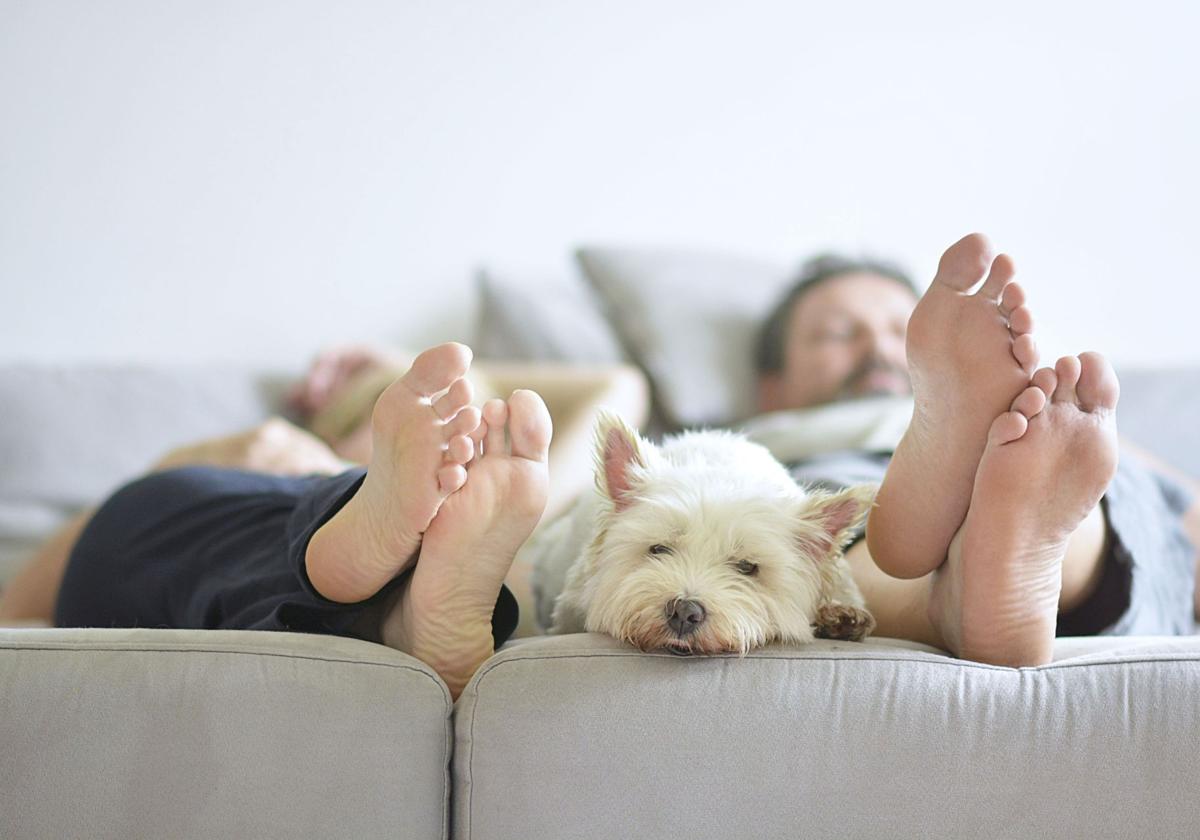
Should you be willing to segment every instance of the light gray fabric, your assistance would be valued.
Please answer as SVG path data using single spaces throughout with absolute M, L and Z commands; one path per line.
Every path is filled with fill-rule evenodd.
M 920 646 L 875 639 L 866 644 L 822 641 L 804 648 L 769 648 L 744 658 L 679 658 L 666 654 L 640 654 L 602 636 L 552 637 L 511 646 L 485 664 L 457 704 L 453 834 L 458 839 L 647 837 L 728 838 L 864 837 L 1087 838 L 1193 838 L 1200 821 L 1200 703 L 1200 638 L 1066 641 L 1050 666 L 1017 670 L 963 662 Z
M 629 353 L 651 380 L 656 401 L 668 428 L 703 425 L 722 425 L 748 416 L 755 407 L 755 380 L 752 361 L 753 342 L 759 326 L 790 278 L 788 268 L 738 256 L 700 251 L 675 250 L 583 248 L 576 253 L 579 263 L 603 301 L 605 311 Z
M 1121 435 L 1164 459 L 1180 470 L 1200 481 L 1200 367 L 1193 366 L 1173 369 L 1119 369 L 1121 395 L 1118 410 L 1119 427 Z
M 0 837 L 9 838 L 301 838 L 441 838 L 446 836 L 451 702 L 444 685 L 424 664 L 391 649 L 350 639 L 247 631 L 77 630 L 0 630 Z
M 625 358 L 615 334 L 602 315 L 594 294 L 581 278 L 568 276 L 540 279 L 521 276 L 513 278 L 492 270 L 482 270 L 477 276 L 480 304 L 474 349 L 479 358 L 506 360 L 596 363 L 619 363 Z
M 0 586 L 43 539 L 79 508 L 99 501 L 124 481 L 139 474 L 170 449 L 205 438 L 229 434 L 262 422 L 279 404 L 284 378 L 280 375 L 226 368 L 154 368 L 92 365 L 58 366 L 16 364 L 0 366 L 0 563 Z

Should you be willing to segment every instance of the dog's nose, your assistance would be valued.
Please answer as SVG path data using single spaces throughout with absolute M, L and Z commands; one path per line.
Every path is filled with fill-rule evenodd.
M 675 633 L 682 637 L 693 633 L 702 625 L 706 618 L 706 612 L 702 604 L 693 600 L 675 599 L 667 603 L 666 609 L 668 624 Z

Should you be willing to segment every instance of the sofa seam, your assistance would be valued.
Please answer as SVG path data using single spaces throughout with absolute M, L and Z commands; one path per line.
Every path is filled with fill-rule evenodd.
M 454 747 L 453 711 L 453 703 L 444 716 L 443 770 L 443 803 L 442 836 L 445 840 L 449 840 L 451 828 L 451 813 L 453 792 L 452 763 Z
M 443 699 L 448 699 L 448 690 L 444 684 L 423 669 L 402 663 L 371 662 L 351 659 L 266 651 L 230 650 L 215 648 L 184 647 L 178 648 L 141 648 L 137 647 L 41 645 L 8 645 L 0 644 L 0 652 L 29 650 L 63 652 L 90 652 L 95 651 L 133 653 L 166 653 L 182 654 L 193 653 L 222 654 L 240 656 L 259 656 L 361 666 L 378 667 L 408 671 L 424 676 L 441 689 Z
M 1185 655 L 1173 653 L 1142 655 L 1134 657 L 1077 662 L 1066 660 L 1038 666 L 1026 666 L 1016 667 L 993 665 L 948 657 L 944 660 L 919 658 L 908 656 L 829 656 L 825 655 L 807 656 L 775 656 L 753 657 L 721 656 L 707 658 L 744 662 L 764 662 L 781 661 L 785 662 L 820 661 L 855 662 L 861 661 L 912 662 L 947 667 L 962 667 L 988 671 L 1010 671 L 1022 673 L 1101 665 L 1111 665 L 1163 661 L 1200 661 L 1200 649 L 1194 653 Z M 668 661 L 677 660 L 675 656 L 657 656 L 634 652 L 614 651 L 599 651 L 583 653 L 560 653 L 510 657 L 488 665 L 480 678 L 492 670 L 508 663 L 553 659 L 626 658 L 634 659 L 643 658 L 663 659 Z

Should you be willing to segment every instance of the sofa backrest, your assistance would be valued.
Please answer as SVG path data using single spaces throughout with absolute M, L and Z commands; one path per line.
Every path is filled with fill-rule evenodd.
M 0 366 L 0 586 L 35 546 L 75 511 L 99 500 L 176 446 L 245 429 L 280 411 L 288 376 L 280 372 L 218 367 L 55 366 L 14 364 Z M 1200 479 L 1200 368 L 1122 371 L 1121 434 Z
M 183 444 L 253 426 L 278 409 L 286 377 L 275 374 L 225 368 L 159 368 L 88 365 L 58 366 L 16 364 L 0 366 L 0 585 L 39 542 L 78 509 L 102 499 L 123 482 L 138 475 L 168 450 Z

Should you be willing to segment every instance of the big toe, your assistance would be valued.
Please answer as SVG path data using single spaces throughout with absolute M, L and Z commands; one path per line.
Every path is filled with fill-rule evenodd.
M 942 284 L 964 293 L 976 284 L 988 271 L 993 261 L 993 250 L 989 241 L 983 234 L 973 233 L 962 238 L 945 251 L 940 260 L 934 282 Z
M 402 380 L 409 389 L 421 396 L 430 396 L 448 388 L 457 380 L 464 376 L 469 368 L 472 358 L 472 351 L 466 345 L 455 342 L 448 342 L 426 350 L 417 356 L 409 370 L 403 375 Z
M 541 462 L 547 461 L 549 447 L 552 435 L 552 424 L 549 412 L 540 396 L 534 390 L 515 390 L 508 400 L 509 412 L 509 436 L 512 455 L 526 459 Z
M 1101 354 L 1093 352 L 1084 352 L 1079 355 L 1080 372 L 1076 388 L 1079 404 L 1087 411 L 1115 408 L 1119 398 L 1120 389 L 1118 379 L 1112 367 Z
M 1012 281 L 1016 273 L 1015 265 L 1011 257 L 1005 254 L 999 254 L 991 264 L 988 276 L 979 293 L 1000 303 L 1007 294 L 1010 312 L 1023 304 L 1023 290 L 1018 286 L 1013 291 L 1008 290 L 1015 285 Z

